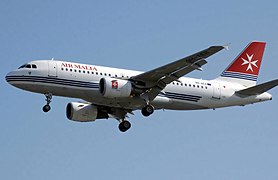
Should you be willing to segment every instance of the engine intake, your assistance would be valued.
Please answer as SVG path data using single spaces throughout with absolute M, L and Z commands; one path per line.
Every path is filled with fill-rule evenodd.
M 87 122 L 94 121 L 97 119 L 106 119 L 108 118 L 108 114 L 101 111 L 95 106 L 90 104 L 75 102 L 71 102 L 70 104 L 69 102 L 66 108 L 66 115 L 69 120 L 81 122 Z

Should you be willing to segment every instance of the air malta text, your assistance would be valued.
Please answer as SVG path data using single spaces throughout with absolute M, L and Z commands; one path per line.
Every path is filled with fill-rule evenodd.
M 61 67 L 69 68 L 73 68 L 83 70 L 97 71 L 97 68 L 93 66 L 83 65 L 77 64 L 67 63 L 63 63 L 62 62 Z

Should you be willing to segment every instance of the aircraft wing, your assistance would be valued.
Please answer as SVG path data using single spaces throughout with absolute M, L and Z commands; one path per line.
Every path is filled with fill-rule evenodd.
M 166 85 L 172 83 L 170 82 L 176 81 L 181 77 L 195 70 L 202 70 L 201 67 L 208 62 L 205 59 L 225 48 L 225 46 L 211 46 L 211 47 L 191 55 L 183 58 L 171 63 L 165 65 L 130 78 L 130 80 L 134 82 L 135 86 L 145 89 L 146 89 L 146 93 L 145 94 L 149 100 L 153 100 Z

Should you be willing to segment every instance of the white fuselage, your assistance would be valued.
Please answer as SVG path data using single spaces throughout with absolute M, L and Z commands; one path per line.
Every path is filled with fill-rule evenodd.
M 114 68 L 82 64 L 62 61 L 50 60 L 39 60 L 30 62 L 27 64 L 36 65 L 32 68 L 20 68 L 9 73 L 6 77 L 7 81 L 14 86 L 28 91 L 45 94 L 50 93 L 54 95 L 75 98 L 79 98 L 96 105 L 115 107 L 122 107 L 133 110 L 140 109 L 145 105 L 144 100 L 138 96 L 133 96 L 126 98 L 109 98 L 103 97 L 99 90 L 99 82 L 101 78 L 110 77 L 122 79 L 127 79 L 143 72 Z M 187 110 L 204 109 L 225 107 L 250 104 L 271 99 L 271 95 L 267 93 L 255 96 L 240 97 L 235 94 L 235 91 L 247 88 L 242 85 L 234 83 L 223 81 L 217 79 L 208 81 L 209 80 L 205 80 L 183 77 L 179 79 L 180 80 L 167 85 L 165 88 L 151 103 L 156 109 L 164 109 Z

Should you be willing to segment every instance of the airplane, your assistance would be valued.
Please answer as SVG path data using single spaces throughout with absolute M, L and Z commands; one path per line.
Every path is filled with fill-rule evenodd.
M 121 132 L 125 132 L 132 126 L 128 119 L 128 114 L 133 114 L 133 111 L 140 110 L 143 116 L 149 116 L 156 110 L 162 109 L 179 110 L 189 110 L 212 109 L 234 106 L 242 106 L 265 101 L 272 100 L 272 95 L 266 92 L 267 91 L 278 85 L 278 79 L 257 85 L 257 80 L 265 47 L 266 42 L 252 41 L 235 59 L 223 72 L 220 76 L 212 80 L 195 79 L 187 77 L 182 77 L 195 70 L 202 70 L 202 66 L 207 63 L 207 58 L 226 48 L 227 50 L 227 46 L 213 46 L 191 55 L 165 65 L 146 72 L 92 65 L 56 60 L 37 60 L 29 62 L 10 72 L 5 77 L 7 82 L 13 86 L 28 91 L 44 94 L 46 98 L 46 105 L 42 108 L 45 113 L 51 109 L 50 104 L 53 96 L 59 96 L 82 99 L 82 102 L 71 102 L 66 105 L 66 115 L 69 120 L 81 122 L 89 122 L 101 119 L 113 118 L 119 121 L 118 127 Z

